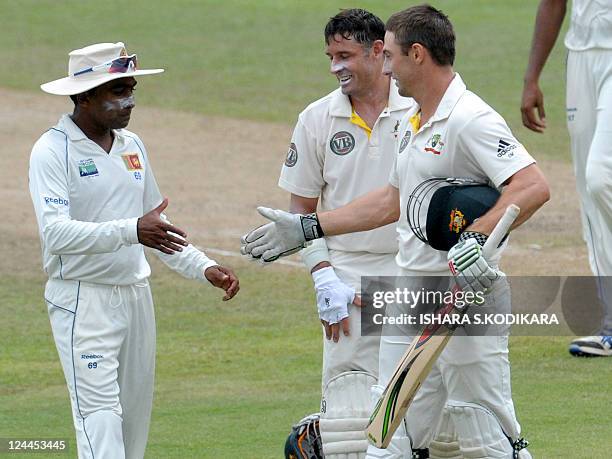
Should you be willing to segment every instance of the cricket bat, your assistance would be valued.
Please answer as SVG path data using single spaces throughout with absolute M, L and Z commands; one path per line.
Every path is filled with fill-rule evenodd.
M 389 444 L 394 433 L 404 417 L 420 386 L 430 372 L 431 368 L 453 334 L 454 330 L 440 323 L 434 323 L 425 327 L 419 337 L 412 342 L 400 360 L 392 377 L 375 407 L 369 421 L 366 432 L 369 441 L 378 448 L 386 448 Z M 507 209 L 487 240 L 483 248 L 483 256 L 488 259 L 508 232 L 512 224 L 519 214 L 520 208 L 512 203 Z M 442 315 L 453 313 L 454 305 L 450 301 L 440 308 L 436 313 Z

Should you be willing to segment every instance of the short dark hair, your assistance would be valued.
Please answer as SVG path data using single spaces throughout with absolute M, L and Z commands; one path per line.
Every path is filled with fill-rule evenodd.
M 324 30 L 325 42 L 329 45 L 330 41 L 334 36 L 339 35 L 346 39 L 352 38 L 357 42 L 369 49 L 376 40 L 384 40 L 385 30 L 385 26 L 382 20 L 375 15 L 363 9 L 356 9 L 345 9 L 330 19 L 326 25 Z
M 396 42 L 400 45 L 403 53 L 407 54 L 412 44 L 419 43 L 427 49 L 435 62 L 439 65 L 453 65 L 455 57 L 455 36 L 452 24 L 444 13 L 427 4 L 423 4 L 409 8 L 394 14 L 387 20 L 386 27 L 387 31 L 394 33 Z
M 91 89 L 82 93 L 81 93 L 75 95 L 71 95 L 69 96 L 73 103 L 74 103 L 75 107 L 78 105 L 79 97 L 80 96 L 84 94 L 85 95 L 90 96 L 90 97 L 95 95 L 97 88 L 98 87 L 95 87 Z

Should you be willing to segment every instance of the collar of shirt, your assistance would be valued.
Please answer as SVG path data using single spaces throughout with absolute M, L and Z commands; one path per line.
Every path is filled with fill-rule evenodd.
M 434 114 L 430 119 L 430 123 L 448 118 L 459 100 L 466 90 L 466 86 L 459 74 L 457 72 L 444 94 Z
M 455 75 L 445 92 L 435 112 L 425 125 L 421 125 L 419 128 L 414 130 L 414 132 L 420 131 L 421 128 L 427 127 L 435 122 L 447 119 L 460 99 L 467 89 L 465 84 L 459 74 L 455 72 Z M 415 116 L 420 114 L 420 105 L 413 108 L 407 115 L 411 119 L 411 123 L 413 130 L 416 126 L 413 120 Z
M 64 114 L 60 119 L 58 124 L 58 128 L 65 132 L 68 137 L 72 142 L 84 140 L 91 140 L 83 132 L 74 122 L 69 114 Z M 114 129 L 113 133 L 115 137 L 115 142 L 124 142 L 124 137 L 121 130 Z
M 398 111 L 407 109 L 414 105 L 415 103 L 413 99 L 400 96 L 397 87 L 392 79 L 390 80 L 389 99 L 386 107 L 381 113 L 380 117 L 388 116 L 390 112 Z M 351 118 L 353 111 L 352 105 L 349 97 L 343 93 L 339 88 L 332 93 L 332 99 L 330 103 L 330 116 L 337 117 Z
M 65 132 L 68 137 L 71 141 L 88 140 L 87 136 L 83 132 L 74 122 L 71 118 L 69 114 L 64 114 L 60 119 L 58 126 L 61 130 Z
M 353 109 L 352 112 L 350 120 L 351 123 L 356 125 L 360 127 L 365 131 L 368 136 L 368 140 L 369 139 L 371 138 L 372 130 L 360 116 Z

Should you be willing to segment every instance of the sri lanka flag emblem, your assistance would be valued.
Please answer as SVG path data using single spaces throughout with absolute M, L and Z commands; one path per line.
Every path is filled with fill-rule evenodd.
M 121 155 L 128 171 L 142 170 L 142 167 L 138 154 L 134 153 L 130 153 L 132 154 L 127 154 Z

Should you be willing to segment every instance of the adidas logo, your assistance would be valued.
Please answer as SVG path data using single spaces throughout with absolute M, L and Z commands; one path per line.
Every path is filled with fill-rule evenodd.
M 501 158 L 503 156 L 509 153 L 508 157 L 512 157 L 513 155 L 514 154 L 510 152 L 514 149 L 517 148 L 517 144 L 512 144 L 503 140 L 504 139 L 500 139 L 498 145 L 497 156 Z

